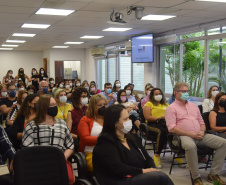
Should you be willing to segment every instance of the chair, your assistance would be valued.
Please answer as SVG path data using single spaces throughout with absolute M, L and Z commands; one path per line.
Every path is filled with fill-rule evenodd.
M 203 106 L 202 105 L 198 105 L 198 107 L 200 111 L 201 115 L 203 112 Z
M 216 132 L 212 130 L 211 130 L 209 122 L 209 116 L 210 112 L 206 112 L 202 114 L 202 117 L 204 121 L 206 128 L 206 132 L 211 134 L 218 135 L 217 132 Z

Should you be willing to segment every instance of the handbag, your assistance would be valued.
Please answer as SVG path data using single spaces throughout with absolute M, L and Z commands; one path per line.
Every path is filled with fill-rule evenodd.
M 68 174 L 69 184 L 72 185 L 74 184 L 75 180 L 74 172 L 71 164 L 69 161 L 66 161 L 67 170 Z

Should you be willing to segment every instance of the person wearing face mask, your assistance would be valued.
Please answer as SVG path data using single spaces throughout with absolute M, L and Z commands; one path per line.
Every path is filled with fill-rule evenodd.
M 64 89 L 64 81 L 61 81 L 57 86 L 57 87 L 52 90 L 52 91 L 54 95 L 56 91 L 60 89 Z
M 109 106 L 115 102 L 116 102 L 117 96 L 115 93 L 112 93 L 112 87 L 111 83 L 108 82 L 104 84 L 104 92 L 99 93 L 103 95 L 107 98 L 107 106 Z
M 93 95 L 90 100 L 88 108 L 86 114 L 86 116 L 83 116 L 80 121 L 78 127 L 78 135 L 80 139 L 79 144 L 79 152 L 84 152 L 86 156 L 87 166 L 88 171 L 93 172 L 92 155 L 93 150 L 97 141 L 97 139 L 102 130 L 103 126 L 104 115 L 107 103 L 107 99 L 102 95 L 100 94 L 96 94 L 98 95 Z
M 81 81 L 82 80 L 79 79 L 75 80 L 74 84 L 75 82 L 74 87 L 75 88 L 82 86 L 81 85 Z
M 31 72 L 30 81 L 31 81 L 33 86 L 35 87 L 36 91 L 38 91 L 39 87 L 39 81 L 40 83 L 39 79 L 39 75 L 37 70 L 35 69 L 37 68 L 32 68 Z
M 25 86 L 23 82 L 22 81 L 18 83 L 17 88 L 18 92 L 24 90 L 25 90 Z
M 67 102 L 67 98 L 65 90 L 61 89 L 59 89 L 59 91 L 58 89 L 54 95 L 54 98 L 57 103 L 58 113 L 55 118 L 63 119 L 66 123 L 68 112 L 71 111 L 73 109 L 72 105 L 68 103 L 65 102 Z
M 114 85 L 112 91 L 113 93 L 114 91 L 117 95 L 118 92 L 121 88 L 121 84 L 119 80 L 115 80 Z
M 131 90 L 131 95 L 134 96 L 137 102 L 140 102 L 140 98 L 137 92 L 135 91 L 134 90 L 134 84 L 132 83 L 127 84 L 130 86 Z
M 124 88 L 125 91 L 127 96 L 128 101 L 131 102 L 136 103 L 137 102 L 136 99 L 132 94 L 131 88 L 130 85 L 126 85 Z
M 28 94 L 35 94 L 36 92 L 36 90 L 34 86 L 33 85 L 29 85 L 26 90 L 27 90 Z
M 49 92 L 52 92 L 55 87 L 55 83 L 53 78 L 49 78 Z
M 145 89 L 146 98 L 145 96 L 141 101 L 141 107 L 143 107 L 149 100 L 150 93 L 154 87 L 151 85 L 147 85 Z
M 89 86 L 88 81 L 84 80 L 81 86 L 82 87 L 87 89 L 88 92 L 89 90 Z
M 13 83 L 14 82 L 13 71 L 12 70 L 8 70 L 6 76 L 3 77 L 3 85 L 7 85 L 9 83 Z
M 209 121 L 211 130 L 217 132 L 217 135 L 226 139 L 226 105 L 226 93 L 221 92 L 216 95 L 216 96 L 213 110 L 210 112 L 209 117 Z
M 207 93 L 207 97 L 208 98 L 204 99 L 203 103 L 202 107 L 203 105 L 203 113 L 208 112 L 209 112 L 213 109 L 215 101 L 215 98 L 216 96 L 219 92 L 219 87 L 215 85 L 214 85 L 210 87 Z
M 73 84 L 72 80 L 69 80 L 69 84 L 71 89 L 73 88 Z
M 39 91 L 36 93 L 40 96 L 45 95 L 45 94 L 49 94 L 52 95 L 52 93 L 48 91 L 48 89 L 49 85 L 48 85 L 47 81 L 41 81 L 39 84 Z
M 11 136 L 13 145 L 16 150 L 20 149 L 21 147 L 22 134 L 23 130 L 27 123 L 35 118 L 36 114 L 36 105 L 39 99 L 39 96 L 35 94 L 29 94 L 24 100 L 19 110 L 15 120 L 13 123 L 11 130 Z
M 65 81 L 65 90 L 67 98 L 67 103 L 71 103 L 70 99 L 71 101 L 71 98 L 72 90 L 70 85 L 69 82 L 70 81 Z
M 101 90 L 97 89 L 96 84 L 94 83 L 90 83 L 89 91 L 90 95 L 90 96 L 101 93 Z
M 123 105 L 112 105 L 107 108 L 105 112 L 103 129 L 98 139 L 95 147 L 93 153 L 93 163 L 94 173 L 100 185 L 113 185 L 117 184 L 124 185 L 148 185 L 152 184 L 159 185 L 173 185 L 173 183 L 168 176 L 164 173 L 157 170 L 152 158 L 149 155 L 140 142 L 139 143 L 135 134 L 129 134 L 129 132 L 132 127 L 132 123 L 130 119 L 128 113 Z
M 1 100 L 7 97 L 7 89 L 5 85 L 0 85 L 0 103 L 1 101 Z
M 57 115 L 58 111 L 56 104 L 56 101 L 49 95 L 44 95 L 39 98 L 37 104 L 36 117 L 25 126 L 22 137 L 22 146 L 24 147 L 41 146 L 50 146 L 59 148 L 64 154 L 66 160 L 70 157 L 73 152 L 74 146 L 74 142 L 69 129 L 65 121 L 61 119 L 56 119 L 55 116 Z
M 26 88 L 26 84 L 25 80 L 26 82 L 26 78 L 29 83 L 30 79 L 24 72 L 24 69 L 22 68 L 21 67 L 18 71 L 18 75 L 14 78 L 18 80 L 18 84 L 19 82 L 23 82 L 25 88 Z
M 181 146 L 185 151 L 185 155 L 192 177 L 194 185 L 204 185 L 200 177 L 198 162 L 197 149 L 197 145 L 211 148 L 215 150 L 215 153 L 213 157 L 213 162 L 208 177 L 208 181 L 212 183 L 219 180 L 221 185 L 225 185 L 226 183 L 219 176 L 225 159 L 226 153 L 225 155 L 226 147 L 226 139 L 217 136 L 212 134 L 205 134 L 206 128 L 199 109 L 196 104 L 186 101 L 189 97 L 189 87 L 187 83 L 182 82 L 178 82 L 174 87 L 175 91 L 175 98 L 176 98 L 175 102 L 170 105 L 167 109 L 165 113 L 165 117 L 167 125 L 169 131 L 176 134 L 180 136 L 181 142 Z
M 48 76 L 44 68 L 40 68 L 39 73 L 39 81 L 47 81 L 48 83 Z
M 132 128 L 130 131 L 132 133 L 137 133 L 137 132 L 139 129 L 140 123 L 139 119 L 139 115 L 137 111 L 139 110 L 139 108 L 131 102 L 128 102 L 128 99 L 127 99 L 125 90 L 121 89 L 121 91 L 120 89 L 117 95 L 117 102 L 115 102 L 116 106 L 118 104 L 124 105 L 122 106 L 125 106 L 126 110 L 128 111 L 130 120 L 132 120 L 133 127 Z
M 164 94 L 161 89 L 157 88 L 153 88 L 151 92 L 149 97 L 149 101 L 144 105 L 143 110 L 143 114 L 146 121 L 149 127 L 149 133 L 154 136 L 156 137 L 156 150 L 154 154 L 154 161 L 157 168 L 162 168 L 161 162 L 160 159 L 160 154 L 162 150 L 167 143 L 167 137 L 168 131 L 166 125 L 164 124 L 165 120 L 165 113 L 167 106 L 168 108 L 168 104 L 166 101 Z
M 2 114 L 1 118 L 3 127 L 5 127 L 6 118 L 10 109 L 10 108 L 14 103 L 15 105 L 17 101 L 16 92 L 15 85 L 11 83 L 7 85 L 8 96 L 1 101 L 0 102 L 0 110 Z
M 72 94 L 71 99 L 74 109 L 71 110 L 73 111 L 69 111 L 67 117 L 67 121 L 66 121 L 71 132 L 72 136 L 74 140 L 75 150 L 75 152 L 78 152 L 79 143 L 78 132 L 78 125 L 82 117 L 86 115 L 86 113 L 88 106 L 88 93 L 87 89 L 80 87 L 74 90 Z

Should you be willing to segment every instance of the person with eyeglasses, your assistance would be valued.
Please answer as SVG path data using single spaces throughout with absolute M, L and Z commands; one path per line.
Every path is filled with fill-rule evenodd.
M 40 96 L 45 95 L 45 94 L 49 94 L 51 95 L 53 94 L 48 91 L 49 87 L 48 83 L 46 82 L 48 81 L 41 81 L 39 84 L 39 91 L 36 93 Z
M 112 104 L 117 101 L 116 98 L 117 100 L 117 96 L 116 94 L 112 92 L 112 84 L 108 82 L 104 84 L 104 92 L 99 93 L 103 95 L 107 98 L 107 107 L 111 105 Z
M 72 93 L 71 100 L 74 108 L 73 110 L 68 112 L 67 119 L 67 121 L 66 121 L 71 132 L 73 139 L 74 139 L 75 151 L 78 152 L 79 143 L 78 132 L 78 125 L 82 117 L 86 115 L 86 113 L 88 106 L 88 92 L 86 88 L 78 87 Z
M 219 176 L 220 173 L 223 166 L 226 154 L 226 141 L 225 139 L 212 134 L 205 134 L 206 128 L 200 112 L 196 104 L 186 101 L 189 97 L 189 85 L 183 82 L 179 82 L 174 86 L 175 92 L 175 102 L 173 103 L 166 109 L 165 116 L 166 121 L 169 132 L 175 133 L 180 136 L 182 148 L 185 150 L 185 156 L 191 172 L 194 185 L 203 185 L 199 172 L 197 150 L 197 145 L 202 146 L 202 145 L 210 148 L 215 149 L 215 153 L 213 157 L 213 161 L 210 172 L 208 175 L 208 181 L 213 183 L 215 181 L 220 181 L 220 185 L 225 185 L 226 183 Z
M 215 85 L 214 85 L 210 87 L 207 93 L 207 97 L 208 98 L 204 99 L 202 107 L 203 107 L 203 113 L 208 112 L 209 112 L 213 109 L 215 101 L 215 98 L 219 92 L 219 87 Z

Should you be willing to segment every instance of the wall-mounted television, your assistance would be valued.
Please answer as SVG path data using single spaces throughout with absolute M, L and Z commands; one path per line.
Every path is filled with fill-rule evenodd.
M 153 51 L 153 34 L 146 34 L 148 35 L 143 35 L 132 37 L 132 62 L 137 63 L 143 63 L 154 62 Z

